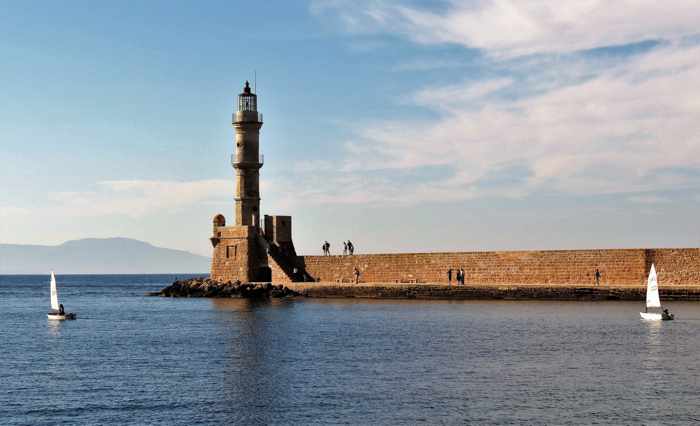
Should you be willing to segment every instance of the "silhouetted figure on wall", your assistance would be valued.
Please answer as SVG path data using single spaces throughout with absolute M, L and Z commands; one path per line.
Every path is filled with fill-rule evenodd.
M 451 287 L 452 275 L 453 271 L 452 268 L 449 268 L 447 272 L 448 280 L 448 285 L 450 285 Z
M 347 255 L 348 253 L 348 246 L 347 242 L 344 241 L 343 244 L 344 244 L 343 255 Z
M 354 253 L 354 247 L 353 243 L 349 240 L 347 241 L 348 251 L 350 255 L 353 255 Z

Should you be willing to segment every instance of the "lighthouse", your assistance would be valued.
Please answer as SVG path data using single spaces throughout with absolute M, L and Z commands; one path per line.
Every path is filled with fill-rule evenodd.
M 242 92 L 238 96 L 236 105 L 232 117 L 232 123 L 234 130 L 234 147 L 231 162 L 235 175 L 234 210 L 234 223 L 227 227 L 224 215 L 219 214 L 214 217 L 211 241 L 213 248 L 211 278 L 221 282 L 234 281 L 249 282 L 259 280 L 263 270 L 268 270 L 267 266 L 266 245 L 263 240 L 263 234 L 260 228 L 260 206 L 259 173 L 263 163 L 259 150 L 259 134 L 263 123 L 262 116 L 257 110 L 257 95 L 251 91 L 250 84 L 246 81 Z
M 235 142 L 234 153 L 231 160 L 235 173 L 236 188 L 235 193 L 235 226 L 251 226 L 258 227 L 260 223 L 260 208 L 259 171 L 264 163 L 259 151 L 259 134 L 263 123 L 262 114 L 257 111 L 257 95 L 251 92 L 249 82 L 246 80 L 243 92 L 238 95 L 237 110 L 233 113 L 232 122 L 235 132 Z
M 234 224 L 227 226 L 225 216 L 218 213 L 213 219 L 212 234 L 210 238 L 213 249 L 211 271 L 210 275 L 213 280 L 221 282 L 235 281 L 248 282 L 261 281 L 288 282 L 305 278 L 303 265 L 298 264 L 297 257 L 292 241 L 291 224 L 291 216 L 271 215 L 264 215 L 264 231 L 261 226 L 259 177 L 263 162 L 263 157 L 260 153 L 260 130 L 263 123 L 262 114 L 257 111 L 257 95 L 251 91 L 250 84 L 246 81 L 242 92 L 238 96 L 236 105 L 232 117 L 232 124 L 234 131 L 234 147 L 231 162 L 235 175 L 234 214 Z

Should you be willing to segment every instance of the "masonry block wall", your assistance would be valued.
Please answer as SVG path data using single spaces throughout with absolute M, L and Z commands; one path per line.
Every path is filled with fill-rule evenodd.
M 252 280 L 254 276 L 254 272 L 251 268 L 252 263 L 251 259 L 259 255 L 256 251 L 255 236 L 255 228 L 250 226 L 214 226 L 213 233 L 216 243 L 213 251 L 211 272 L 210 277 L 217 281 L 223 282 L 239 280 L 243 282 L 248 282 Z
M 273 283 L 278 284 L 288 284 L 292 282 L 292 279 L 272 256 L 268 256 L 268 265 L 271 271 L 271 279 Z
M 700 247 L 693 249 L 655 249 L 647 250 L 647 263 L 646 268 L 648 272 L 651 263 L 655 263 L 659 279 L 660 286 L 669 284 L 674 285 L 685 285 L 700 284 Z
M 476 284 L 563 284 L 592 285 L 595 280 L 595 269 L 599 269 L 602 275 L 602 284 L 619 285 L 644 285 L 651 263 L 655 262 L 661 285 L 700 285 L 700 249 L 630 249 L 584 250 L 520 251 L 441 253 L 374 254 L 347 256 L 301 256 L 299 261 L 310 275 L 318 280 L 326 282 L 354 282 L 353 270 L 356 266 L 361 272 L 360 282 L 413 283 L 447 283 L 447 269 L 464 268 L 467 283 Z

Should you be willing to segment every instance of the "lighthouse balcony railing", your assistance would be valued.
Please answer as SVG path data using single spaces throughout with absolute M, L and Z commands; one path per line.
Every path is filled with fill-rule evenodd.
M 237 161 L 236 156 L 237 155 L 233 154 L 231 156 L 231 162 L 232 166 L 236 167 L 236 164 L 246 163 L 248 162 L 244 160 L 240 161 Z M 264 154 L 260 153 L 258 159 L 258 163 L 260 166 L 264 165 Z

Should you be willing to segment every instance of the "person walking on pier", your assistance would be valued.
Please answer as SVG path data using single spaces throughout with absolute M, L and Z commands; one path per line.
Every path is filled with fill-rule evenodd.
M 601 273 L 598 268 L 596 268 L 595 273 L 595 280 L 596 286 L 598 286 L 600 285 Z
M 350 255 L 353 255 L 354 253 L 354 247 L 353 243 L 349 240 L 347 241 L 348 251 Z
M 465 272 L 463 268 L 460 268 L 461 283 L 463 287 L 465 284 Z
M 348 253 L 348 243 L 345 241 L 343 241 L 344 246 L 343 255 L 347 255 Z
M 458 268 L 456 271 L 456 276 L 457 286 L 461 285 L 462 278 L 461 273 L 461 272 Z
M 354 268 L 355 284 L 358 284 L 359 282 L 360 272 L 358 268 L 356 267 Z
M 451 286 L 452 276 L 453 271 L 452 268 L 449 268 L 447 272 L 448 280 L 448 285 Z

